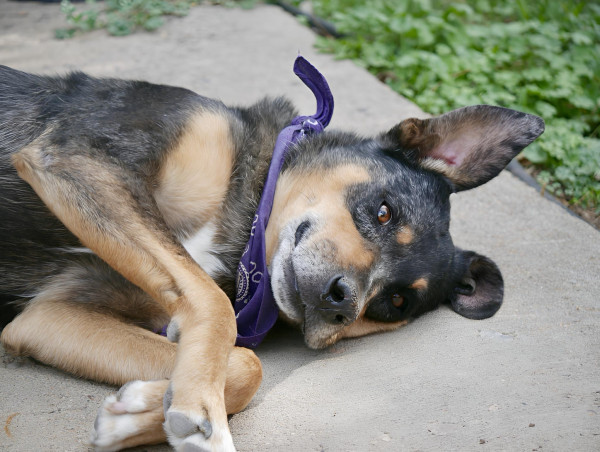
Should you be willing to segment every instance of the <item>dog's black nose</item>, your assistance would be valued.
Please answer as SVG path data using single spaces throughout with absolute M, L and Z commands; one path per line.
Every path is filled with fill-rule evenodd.
M 355 291 L 350 284 L 346 281 L 342 275 L 336 275 L 327 282 L 321 295 L 319 309 L 321 315 L 326 322 L 332 324 L 344 324 L 349 323 L 357 317 L 355 300 L 356 298 Z

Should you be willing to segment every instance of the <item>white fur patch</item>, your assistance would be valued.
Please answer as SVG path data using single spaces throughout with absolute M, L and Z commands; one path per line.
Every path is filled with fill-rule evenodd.
M 162 395 L 156 400 L 156 384 L 161 382 L 132 381 L 123 386 L 118 394 L 109 395 L 104 401 L 99 411 L 90 440 L 96 451 L 115 451 L 124 448 L 124 441 L 151 428 L 160 428 L 161 424 L 147 414 L 159 410 L 162 415 Z
M 113 414 L 109 408 L 113 403 L 118 403 L 115 395 L 110 395 L 105 401 L 98 414 L 94 431 L 91 436 L 90 443 L 94 446 L 96 451 L 100 451 L 104 452 L 120 450 L 122 447 L 122 441 L 138 433 L 140 429 L 135 414 Z
M 215 246 L 213 242 L 217 229 L 214 223 L 207 223 L 202 227 L 193 235 L 182 242 L 184 247 L 192 257 L 204 270 L 209 276 L 214 277 L 219 273 L 226 270 L 221 260 L 216 255 Z
M 122 404 L 125 410 L 129 413 L 133 413 L 146 411 L 148 408 L 148 402 L 145 389 L 153 383 L 138 380 L 127 383 L 120 391 L 120 399 L 118 403 Z

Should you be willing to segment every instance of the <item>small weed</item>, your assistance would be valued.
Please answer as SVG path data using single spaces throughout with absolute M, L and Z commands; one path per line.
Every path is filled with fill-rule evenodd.
M 65 15 L 69 28 L 55 30 L 55 36 L 60 39 L 70 38 L 79 33 L 105 28 L 111 35 L 118 36 L 128 35 L 139 29 L 150 31 L 157 30 L 164 22 L 164 16 L 168 15 L 181 16 L 187 15 L 191 6 L 195 5 L 197 2 L 193 0 L 106 0 L 100 3 L 95 0 L 87 0 L 84 8 L 80 10 L 73 5 L 70 0 L 61 0 L 61 10 Z
M 97 0 L 86 0 L 85 6 L 80 10 L 68 0 L 61 0 L 61 9 L 70 27 L 55 30 L 55 36 L 59 39 L 71 38 L 76 34 L 104 28 L 113 36 L 124 36 L 139 30 L 153 31 L 163 25 L 165 16 L 169 15 L 178 16 L 186 16 L 192 6 L 199 4 L 203 0 L 106 0 L 100 4 Z M 259 0 L 212 0 L 207 3 L 222 5 L 228 7 L 238 6 L 244 8 L 252 8 Z

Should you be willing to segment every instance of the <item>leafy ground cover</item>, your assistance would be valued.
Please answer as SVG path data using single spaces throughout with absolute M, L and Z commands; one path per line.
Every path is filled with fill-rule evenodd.
M 431 113 L 437 114 L 466 105 L 484 103 L 508 107 L 541 115 L 546 121 L 546 132 L 522 154 L 522 163 L 529 167 L 544 189 L 561 198 L 600 227 L 600 4 L 584 0 L 540 0 L 533 2 L 522 0 L 369 0 L 311 0 L 315 14 L 332 22 L 342 37 L 321 37 L 317 44 L 321 50 L 333 53 L 339 58 L 353 59 L 401 94 Z
M 69 0 L 61 0 L 61 9 L 69 26 L 55 31 L 56 37 L 60 39 L 70 38 L 79 33 L 100 29 L 106 29 L 111 35 L 122 36 L 130 34 L 139 30 L 154 31 L 163 25 L 166 16 L 186 16 L 192 6 L 199 4 L 203 0 L 105 0 L 101 2 L 97 0 L 86 0 L 84 6 L 76 6 Z M 252 7 L 257 0 L 212 0 L 206 2 L 227 6 L 233 6 Z
M 95 0 L 86 0 L 84 7 L 76 6 L 68 0 L 62 0 L 61 9 L 69 26 L 55 31 L 56 38 L 63 39 L 72 37 L 76 34 L 102 28 L 106 28 L 109 33 L 116 36 L 122 36 L 130 34 L 139 28 L 149 31 L 157 30 L 164 22 L 164 16 L 168 15 L 183 16 L 187 15 L 191 6 L 196 3 L 192 0 L 106 0 L 100 3 Z

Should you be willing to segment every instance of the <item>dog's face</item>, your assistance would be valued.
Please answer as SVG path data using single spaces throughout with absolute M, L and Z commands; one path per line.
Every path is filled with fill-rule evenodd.
M 495 107 L 477 106 L 458 110 L 430 120 L 407 120 L 375 139 L 363 139 L 347 134 L 323 134 L 303 141 L 293 152 L 290 163 L 280 176 L 271 218 L 267 231 L 267 253 L 273 291 L 283 317 L 303 330 L 306 343 L 313 348 L 323 348 L 341 339 L 396 328 L 412 317 L 433 309 L 443 302 L 451 302 L 454 310 L 469 318 L 487 318 L 499 309 L 503 295 L 502 277 L 494 263 L 486 257 L 456 249 L 449 234 L 450 208 L 449 197 L 452 192 L 475 187 L 496 176 L 517 153 L 543 132 L 543 121 L 537 117 Z

